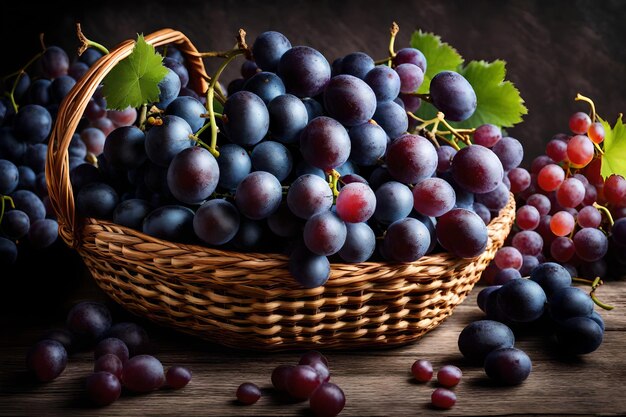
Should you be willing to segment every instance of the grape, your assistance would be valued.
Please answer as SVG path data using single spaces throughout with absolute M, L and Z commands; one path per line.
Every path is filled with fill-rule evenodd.
M 550 157 L 554 162 L 559 163 L 568 160 L 567 153 L 567 142 L 557 139 L 553 139 L 547 143 L 546 148 L 546 155 Z
M 445 114 L 446 119 L 454 121 L 462 121 L 468 119 L 474 112 L 477 106 L 477 101 L 475 92 L 469 82 L 461 75 L 455 72 L 449 71 L 441 71 L 432 78 L 430 86 L 430 94 L 433 105 L 439 110 Z
M 323 354 L 318 351 L 310 350 L 303 354 L 300 358 L 298 364 L 301 365 L 312 365 L 313 363 L 320 362 L 326 367 L 328 367 L 328 360 Z
M 277 391 L 287 391 L 287 386 L 289 375 L 296 366 L 290 365 L 280 365 L 272 371 L 271 377 L 271 381 L 273 385 Z
M 374 218 L 379 222 L 385 224 L 390 224 L 408 216 L 413 207 L 413 195 L 410 189 L 404 184 L 394 181 L 383 183 L 376 191 L 376 209 L 374 213 Z
M 345 406 L 345 395 L 341 389 L 336 385 L 329 382 L 325 382 L 318 387 L 312 394 L 309 400 L 309 406 L 314 416 L 319 417 L 335 417 L 342 411 Z
M 411 368 L 411 372 L 415 380 L 419 382 L 428 382 L 432 379 L 433 373 L 433 369 L 432 365 L 429 361 L 425 360 L 418 360 L 413 363 Z
M 545 155 L 541 155 L 533 159 L 533 160 L 531 164 L 531 174 L 539 174 L 542 168 L 550 164 L 555 164 L 555 161 L 554 161 L 549 157 Z
M 450 184 L 444 180 L 439 178 L 427 178 L 416 184 L 413 189 L 414 207 L 418 212 L 424 215 L 434 217 L 438 217 L 446 213 L 454 207 L 456 200 L 456 196 L 454 190 Z
M 167 371 L 165 376 L 166 380 L 167 386 L 173 389 L 180 389 L 186 386 L 190 382 L 192 378 L 192 374 L 190 370 L 184 367 L 180 366 L 171 366 Z
M 486 248 L 488 241 L 488 237 L 486 225 L 480 217 L 472 211 L 461 208 L 454 208 L 439 218 L 436 227 L 437 238 L 439 242 L 443 247 L 456 256 L 464 258 L 472 258 L 482 253 Z
M 17 138 L 14 134 L 13 129 L 5 128 L 0 128 L 0 157 L 9 160 L 16 161 L 20 161 L 22 160 L 27 148 L 27 144 Z
M 278 74 L 282 79 L 288 91 L 298 97 L 314 97 L 321 93 L 330 79 L 331 73 L 330 66 L 328 62 L 321 53 L 314 49 L 306 46 L 296 46 L 286 51 L 282 56 L 278 65 Z
M 385 65 L 378 65 L 372 69 L 366 74 L 364 79 L 374 92 L 378 102 L 390 101 L 396 98 L 400 92 L 400 78 L 397 72 Z
M 586 262 L 594 262 L 599 260 L 605 256 L 608 250 L 608 240 L 602 231 L 595 228 L 583 228 L 574 235 L 573 240 L 577 256 Z
M 324 110 L 322 104 L 316 100 L 311 98 L 302 98 L 301 101 L 305 106 L 307 113 L 308 117 L 308 121 L 310 121 L 317 117 L 324 115 Z
M 551 204 L 549 198 L 542 194 L 533 194 L 526 199 L 526 204 L 532 206 L 536 208 L 541 216 L 546 216 L 551 210 Z
M 581 181 L 575 178 L 566 178 L 563 182 L 559 187 L 556 192 L 557 200 L 562 207 L 569 208 L 573 208 L 581 204 L 585 196 L 585 188 Z
M 296 97 L 290 94 L 284 94 L 273 99 L 268 105 L 268 109 L 270 121 L 270 131 L 274 139 L 284 143 L 294 143 L 298 141 L 300 133 L 306 126 L 310 118 L 305 103 Z M 315 101 L 310 99 L 306 101 Z
M 107 160 L 114 166 L 129 169 L 137 168 L 143 164 L 147 157 L 145 144 L 146 136 L 138 127 L 131 126 L 120 127 L 111 132 L 104 143 L 104 154 Z
M 302 227 L 301 220 L 293 214 L 286 203 L 282 203 L 278 210 L 267 218 L 267 224 L 269 228 L 276 236 L 283 237 L 294 237 L 300 233 Z
M 99 129 L 94 127 L 84 129 L 81 133 L 80 137 L 86 147 L 87 151 L 97 156 L 103 153 L 107 138 L 103 132 Z M 127 158 L 122 154 L 126 151 L 133 151 L 137 148 L 133 146 L 128 146 L 120 141 L 126 138 L 124 137 L 117 141 L 117 146 L 123 149 L 119 149 L 120 156 L 117 158 L 124 160 Z M 111 154 L 117 151 L 114 147 L 112 152 L 108 152 Z M 116 142 L 115 138 L 112 142 Z
M 493 146 L 493 151 L 498 157 L 502 163 L 504 170 L 508 171 L 519 166 L 523 158 L 524 153 L 522 144 L 516 139 L 509 137 L 504 137 Z
M 519 271 L 522 276 L 527 276 L 531 273 L 533 269 L 539 265 L 539 260 L 534 256 L 527 255 L 523 255 L 523 262 L 522 266 Z
M 41 144 L 30 145 L 28 146 L 24 155 L 24 161 L 25 165 L 29 166 L 36 173 L 43 173 L 45 169 L 45 165 L 47 154 L 47 145 L 39 143 Z
M 19 172 L 17 167 L 11 162 L 7 160 L 0 159 L 0 195 L 7 195 L 14 191 L 17 187 L 19 182 Z
M 87 148 L 85 142 L 83 142 L 79 134 L 74 134 L 70 143 L 68 151 L 70 158 L 74 157 L 83 160 L 87 155 Z
M 533 269 L 530 275 L 530 279 L 538 283 L 543 289 L 548 298 L 549 298 L 556 292 L 561 289 L 570 287 L 572 281 L 570 273 L 562 266 L 556 263 L 550 262 L 546 262 Z
M 114 123 L 109 119 L 105 117 L 103 117 L 91 123 L 91 126 L 102 131 L 103 132 L 105 136 L 110 134 L 116 127 Z
M 581 135 L 585 134 L 588 130 L 591 125 L 592 121 L 588 115 L 582 112 L 576 112 L 570 117 L 569 122 L 569 126 L 571 131 L 576 134 Z
M 511 268 L 504 268 L 496 273 L 492 281 L 492 284 L 497 285 L 502 285 L 512 280 L 522 278 L 521 274 L 517 269 Z
M 515 248 L 511 246 L 505 246 L 498 250 L 495 255 L 494 260 L 495 264 L 501 269 L 508 268 L 513 268 L 518 270 L 521 268 L 523 261 L 522 254 Z
M 328 83 L 324 91 L 324 105 L 330 116 L 346 126 L 356 126 L 365 123 L 372 118 L 376 109 L 376 97 L 373 91 L 365 82 L 358 78 L 351 75 L 339 75 L 332 78 Z
M 464 328 L 460 334 L 458 340 L 458 346 L 460 351 L 467 360 L 473 363 L 482 363 L 487 355 L 491 352 L 497 349 L 511 347 L 514 345 L 515 339 L 513 332 L 508 326 L 499 322 L 491 320 L 480 320 L 471 323 Z
M 30 104 L 21 107 L 15 116 L 13 121 L 14 127 L 14 132 L 16 137 L 27 143 L 33 144 L 42 142 L 47 138 L 50 133 L 52 125 L 52 118 L 49 112 L 44 107 L 34 104 Z
M 514 168 L 507 173 L 507 176 L 511 184 L 510 191 L 514 193 L 514 194 L 518 194 L 527 189 L 531 184 L 531 177 L 526 169 L 517 167 L 518 168 Z
M 444 387 L 449 388 L 456 386 L 460 381 L 462 376 L 462 372 L 458 367 L 451 365 L 444 365 L 437 373 L 437 380 L 440 385 Z
M 371 71 L 374 67 L 374 62 L 372 58 L 368 55 L 362 52 L 355 52 L 347 55 L 342 59 L 341 64 L 341 74 L 347 74 L 358 78 L 362 80 L 364 79 L 367 73 Z
M 181 88 L 187 87 L 189 80 L 189 73 L 186 67 L 180 62 L 173 58 L 169 57 L 165 57 L 162 62 L 164 66 L 170 69 L 175 72 L 178 76 L 180 80 Z
M 457 152 L 457 150 L 452 147 L 447 145 L 444 145 L 437 148 L 438 162 L 436 170 L 438 173 L 449 172 L 451 168 L 452 161 Z
M 233 144 L 225 144 L 220 147 L 220 155 L 217 160 L 219 171 L 219 180 L 218 185 L 223 188 L 230 190 L 235 189 L 240 182 L 251 172 L 251 161 L 246 151 L 238 145 Z
M 491 293 L 501 288 L 501 285 L 490 285 L 490 286 L 483 288 L 479 293 L 477 297 L 477 304 L 480 309 L 484 312 L 486 312 L 486 304 L 487 300 Z M 485 272 L 483 272 L 483 279 L 485 276 Z M 488 265 L 492 266 L 493 264 Z
M 482 219 L 485 224 L 486 225 L 490 225 L 489 224 L 491 220 L 491 212 L 485 205 L 481 203 L 475 202 L 472 206 L 472 211 L 473 211 Z
M 60 104 L 74 86 L 76 84 L 76 80 L 70 76 L 64 75 L 53 80 L 49 87 L 49 91 L 52 102 L 56 104 Z
M 373 118 L 376 122 L 387 134 L 390 138 L 395 139 L 407 132 L 408 126 L 408 117 L 405 110 L 398 104 L 392 101 L 388 101 L 384 102 L 379 102 L 374 113 Z
M 188 208 L 178 205 L 169 205 L 156 208 L 144 219 L 142 229 L 143 233 L 159 239 L 176 242 L 190 242 L 194 239 L 193 225 L 194 212 Z
M 593 311 L 591 316 L 588 318 L 590 318 L 596 322 L 603 332 L 604 332 L 605 328 L 605 325 L 603 320 L 601 316 L 595 311 Z
M 114 375 L 118 378 L 120 378 L 122 374 L 123 364 L 119 357 L 113 354 L 107 353 L 98 358 L 95 362 L 94 367 L 94 372 L 98 372 L 103 371 L 110 373 Z
M 419 50 L 414 48 L 402 48 L 395 53 L 397 54 L 393 57 L 393 61 L 394 67 L 405 63 L 409 63 L 418 66 L 424 73 L 426 72 L 427 64 L 426 58 L 423 53 Z
M 563 182 L 565 178 L 565 173 L 561 167 L 557 165 L 553 164 L 548 164 L 541 169 L 538 174 L 537 180 L 540 187 L 545 191 L 555 191 Z
M 571 260 L 575 253 L 575 247 L 573 242 L 570 238 L 566 237 L 558 237 L 550 244 L 550 253 L 553 258 L 558 262 L 567 262 Z
M 257 65 L 255 61 L 251 61 L 247 59 L 242 63 L 241 68 L 241 74 L 243 78 L 247 80 L 253 76 L 257 73 L 262 71 Z
M 2 233 L 11 239 L 18 240 L 25 236 L 28 232 L 30 228 L 30 221 L 28 215 L 22 211 L 14 209 L 4 213 L 4 217 L 2 219 L 1 227 Z
M 67 364 L 67 352 L 62 344 L 55 340 L 44 339 L 38 342 L 30 349 L 27 355 L 26 362 L 28 370 L 33 373 L 40 382 L 48 382 L 57 378 L 64 370 Z
M 36 175 L 35 190 L 36 194 L 41 198 L 45 198 L 48 194 L 47 182 L 46 179 L 45 172 L 41 172 Z
M 16 244 L 12 241 L 1 236 L 0 237 L 0 265 L 10 265 L 14 264 L 17 259 L 18 254 L 18 250 Z
M 455 181 L 462 187 L 468 191 L 481 194 L 495 190 L 501 182 L 504 174 L 502 164 L 496 155 L 489 149 L 479 145 L 472 145 L 458 151 L 452 162 L 452 175 Z
M 307 174 L 298 177 L 290 187 L 287 196 L 287 203 L 291 211 L 300 218 L 307 219 L 318 213 L 330 210 L 333 203 L 333 194 L 327 182 L 315 175 Z
M 376 208 L 376 198 L 374 193 L 368 185 L 360 183 L 351 183 L 342 187 L 336 202 L 336 209 L 337 213 L 342 220 L 346 222 L 355 223 L 365 222 L 373 215 Z
M 601 224 L 602 218 L 601 214 L 598 209 L 592 206 L 586 206 L 581 209 L 578 214 L 577 219 L 578 224 L 582 227 L 598 228 Z
M 320 255 L 324 255 L 328 256 L 338 252 L 342 247 L 346 240 L 347 230 L 343 221 L 334 213 L 329 211 L 325 211 L 317 214 L 308 219 L 305 225 L 303 234 L 305 243 L 308 249 L 314 253 Z
M 367 261 L 372 255 L 376 246 L 376 238 L 374 233 L 370 227 L 365 223 L 346 223 L 347 233 L 345 243 L 339 251 L 338 254 L 344 261 L 352 263 L 358 263 Z
M 176 199 L 184 203 L 191 204 L 199 204 L 208 198 L 215 190 L 217 186 L 220 172 L 217 162 L 211 153 L 205 149 L 200 147 L 192 147 L 183 150 L 175 156 L 169 166 L 167 173 L 167 181 L 168 187 Z
M 113 213 L 113 222 L 117 224 L 137 230 L 142 230 L 142 225 L 145 218 L 153 209 L 152 205 L 147 201 L 140 199 L 127 199 L 129 200 L 122 201 L 115 209 Z
M 44 52 L 40 59 L 41 67 L 44 74 L 47 78 L 53 79 L 67 74 L 70 64 L 69 58 L 66 52 L 61 48 L 57 46 L 50 46 L 45 48 Z
M 261 171 L 257 171 L 251 173 L 243 179 L 237 187 L 235 195 L 235 202 L 242 214 L 251 219 L 256 220 L 266 218 L 277 210 L 280 205 L 282 197 L 282 190 L 281 185 L 277 178 L 268 172 Z
M 90 100 L 87 105 L 84 114 L 89 121 L 94 122 L 99 119 L 106 117 L 107 113 L 106 106 L 106 100 L 100 97 L 100 98 L 94 96 Z
M 241 91 L 234 94 L 228 98 L 224 106 L 224 114 L 223 119 L 225 132 L 231 141 L 241 146 L 253 145 L 261 141 L 268 131 L 269 127 L 269 114 L 264 102 L 260 97 L 253 93 L 246 91 Z
M 165 77 L 159 82 L 158 87 L 160 92 L 158 100 L 155 104 L 157 108 L 161 110 L 165 110 L 170 103 L 179 95 L 181 87 L 181 80 L 177 73 L 172 70 L 168 68 Z
M 106 334 L 106 337 L 119 339 L 124 342 L 128 349 L 130 357 L 143 353 L 148 349 L 149 341 L 146 331 L 135 323 L 121 322 L 113 325 Z
M 337 58 L 332 62 L 331 67 L 331 76 L 333 76 L 340 75 L 343 58 Z
M 28 234 L 29 241 L 34 248 L 41 249 L 49 247 L 57 240 L 58 234 L 58 223 L 52 219 L 40 219 L 31 224 Z
M 103 406 L 109 405 L 117 400 L 121 394 L 122 389 L 119 379 L 114 375 L 108 372 L 101 371 L 99 372 L 95 372 L 86 378 L 86 385 L 87 395 L 91 401 L 98 405 Z
M 553 234 L 557 236 L 565 236 L 571 233 L 575 226 L 575 221 L 573 216 L 569 212 L 565 211 L 559 211 L 552 216 L 550 223 L 550 228 Z
M 111 326 L 112 321 L 110 312 L 103 304 L 95 302 L 85 301 L 77 304 L 69 311 L 66 322 L 67 328 L 76 336 L 84 339 L 88 342 L 92 342 L 99 339 L 108 331 Z
M 304 245 L 300 244 L 295 248 L 291 254 L 289 264 L 289 270 L 292 276 L 305 288 L 316 288 L 325 284 L 330 275 L 330 264 L 326 256 L 317 255 L 312 252 Z
M 39 340 L 53 340 L 58 342 L 62 344 L 65 349 L 67 353 L 71 352 L 73 347 L 75 343 L 74 337 L 71 332 L 66 329 L 54 329 L 45 333 Z
M 241 78 L 240 78 L 232 80 L 228 85 L 227 90 L 227 97 L 229 97 L 238 92 L 242 90 L 245 83 L 245 79 Z
M 525 230 L 535 230 L 539 224 L 540 220 L 540 214 L 538 210 L 533 206 L 529 205 L 525 205 L 518 209 L 516 215 L 516 222 L 520 229 Z
M 414 113 L 420 108 L 422 103 L 420 98 L 414 95 L 410 94 L 399 94 L 399 98 L 403 106 L 406 111 Z M 412 123 L 415 123 L 415 120 L 412 120 Z M 397 99 L 393 101 L 397 101 Z
M 25 212 L 28 216 L 31 224 L 38 220 L 46 218 L 46 209 L 42 202 L 37 195 L 30 191 L 26 190 L 17 190 L 11 195 L 16 209 Z
M 145 139 L 145 150 L 148 157 L 152 162 L 162 167 L 168 167 L 173 158 L 181 151 L 192 146 L 192 141 L 188 138 L 192 133 L 191 128 L 185 120 L 177 116 L 172 115 L 168 115 L 162 118 L 163 125 L 153 126 L 147 133 Z
M 289 372 L 287 380 L 287 391 L 291 397 L 297 400 L 304 400 L 310 398 L 313 393 L 322 383 L 315 369 L 308 365 L 297 365 Z
M 490 148 L 497 144 L 502 138 L 502 134 L 500 128 L 492 124 L 485 124 L 478 127 L 474 132 L 473 140 L 474 144 L 480 145 L 485 147 Z
M 109 354 L 116 356 L 120 361 L 123 365 L 129 358 L 129 350 L 125 343 L 121 340 L 117 338 L 113 337 L 109 337 L 102 340 L 98 343 L 94 349 L 94 360 L 98 360 L 102 356 Z M 118 377 L 121 375 L 117 375 Z
M 272 31 L 268 31 L 259 35 L 256 39 L 252 47 L 253 56 L 256 63 L 259 67 L 266 71 L 275 71 L 278 67 L 279 61 L 284 53 L 291 48 L 291 44 L 287 38 L 279 32 Z
M 200 116 L 207 111 L 200 101 L 192 97 L 187 97 L 181 96 L 173 100 L 166 108 L 166 114 L 178 116 L 187 122 L 193 132 L 197 132 L 205 123 L 206 119 Z
M 620 175 L 612 174 L 605 180 L 604 189 L 604 196 L 608 202 L 617 206 L 626 205 L 626 179 Z
M 445 388 L 436 388 L 431 395 L 431 404 L 435 407 L 439 409 L 450 409 L 455 405 L 456 401 L 456 396 L 454 392 Z
M 611 230 L 612 236 L 616 243 L 622 245 L 626 245 L 626 217 L 622 217 L 624 218 L 617 219 L 614 223 Z
M 578 355 L 590 353 L 594 351 L 601 345 L 603 337 L 603 331 L 598 323 L 591 318 L 585 317 L 572 317 L 557 325 L 556 334 L 557 340 L 561 347 L 569 353 Z
M 346 162 L 350 154 L 351 149 L 349 136 L 345 128 L 337 121 L 329 117 L 321 116 L 311 121 L 302 132 L 300 139 L 300 150 L 306 161 L 313 166 L 321 169 L 327 171 L 338 167 Z
M 587 136 L 581 135 L 576 135 L 569 140 L 567 147 L 567 153 L 569 161 L 573 164 L 579 166 L 586 166 L 593 159 L 594 151 L 594 146 Z
M 534 281 L 527 279 L 514 279 L 504 284 L 498 292 L 497 299 L 499 309 L 501 310 L 508 319 L 517 322 L 530 322 L 536 320 L 543 314 L 546 301 L 546 295 L 541 286 Z
M 112 218 L 113 212 L 119 201 L 119 197 L 113 188 L 107 184 L 103 183 L 90 183 L 81 188 L 76 197 L 76 210 L 80 217 L 92 217 L 102 219 L 108 219 Z
M 412 93 L 418 90 L 418 89 L 422 84 L 424 80 L 424 72 L 417 66 L 409 63 L 405 63 L 399 65 L 395 67 L 395 71 L 397 72 L 400 79 L 401 85 L 400 91 L 403 93 Z
M 424 256 L 428 250 L 431 244 L 431 233 L 423 223 L 416 219 L 408 217 L 396 221 L 389 226 L 385 234 L 383 243 L 384 249 L 388 255 L 395 261 L 402 262 L 412 262 Z
M 135 392 L 149 392 L 158 389 L 163 385 L 165 378 L 163 367 L 160 361 L 154 357 L 149 355 L 137 355 L 129 359 L 124 366 L 122 377 L 123 384 L 128 389 Z
M 248 382 L 242 384 L 237 388 L 236 395 L 237 400 L 242 404 L 247 405 L 251 405 L 255 403 L 259 400 L 261 396 L 261 392 L 257 385 Z
M 384 156 L 387 145 L 387 135 L 381 127 L 373 123 L 366 123 L 353 127 L 349 131 L 349 135 L 351 142 L 351 149 L 350 158 L 359 165 L 368 166 L 373 166 L 377 164 L 380 159 Z
M 527 379 L 532 369 L 532 364 L 530 359 L 526 353 L 518 349 L 512 347 L 508 347 L 495 350 L 486 356 L 484 367 L 487 375 L 499 383 L 506 385 L 518 385 Z
M 392 176 L 398 180 L 405 183 L 415 183 L 429 177 L 435 172 L 438 160 L 437 153 L 433 145 L 425 138 L 421 136 L 406 134 L 393 141 L 388 148 L 386 157 L 387 167 Z
M 49 105 L 51 101 L 50 97 L 50 93 L 49 89 L 52 81 L 45 79 L 38 79 L 33 82 L 30 87 L 28 91 L 28 100 L 30 104 L 35 104 L 43 106 Z
M 269 72 L 259 72 L 246 81 L 243 87 L 243 90 L 251 92 L 263 100 L 266 105 L 275 98 L 286 93 L 286 90 L 282 80 L 276 74 Z
M 605 137 L 605 132 L 604 128 L 602 124 L 598 122 L 596 122 L 591 124 L 587 132 L 588 137 L 595 143 L 598 144 L 604 141 Z
M 255 171 L 266 171 L 273 175 L 280 181 L 285 180 L 292 170 L 293 163 L 291 154 L 287 148 L 278 142 L 270 141 L 263 141 L 255 146 L 251 155 L 251 160 L 252 166 Z
M 558 321 L 564 321 L 569 318 L 574 317 L 589 317 L 593 311 L 594 303 L 589 295 L 580 289 L 575 287 L 564 287 L 555 291 L 549 299 L 551 316 Z

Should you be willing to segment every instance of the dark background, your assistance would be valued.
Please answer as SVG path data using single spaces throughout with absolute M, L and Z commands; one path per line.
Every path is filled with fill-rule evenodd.
M 386 55 L 390 22 L 396 20 L 401 28 L 396 45 L 400 48 L 408 45 L 411 33 L 418 28 L 436 33 L 456 48 L 467 59 L 505 59 L 508 64 L 508 77 L 520 90 L 530 111 L 524 122 L 508 132 L 524 142 L 526 149 L 526 164 L 543 150 L 543 144 L 554 134 L 566 129 L 569 115 L 576 110 L 588 110 L 588 106 L 572 101 L 577 91 L 593 98 L 601 115 L 613 121 L 618 114 L 626 109 L 626 84 L 623 77 L 626 72 L 626 1 L 615 0 L 557 1 L 381 1 L 304 1 L 300 0 L 260 1 L 174 1 L 116 0 L 83 2 L 76 9 L 55 1 L 36 6 L 27 1 L 16 1 L 3 6 L 0 25 L 3 43 L 0 73 L 5 74 L 18 68 L 39 50 L 38 34 L 44 31 L 46 44 L 58 44 L 71 51 L 77 46 L 74 23 L 80 21 L 86 34 L 92 39 L 111 47 L 120 41 L 164 27 L 179 29 L 188 35 L 200 50 L 223 50 L 232 47 L 237 29 L 241 27 L 248 31 L 250 43 L 260 32 L 271 29 L 283 32 L 294 45 L 305 44 L 319 49 L 329 61 L 354 51 L 364 51 L 378 60 Z M 237 64 L 225 74 L 226 81 L 234 78 L 239 68 Z

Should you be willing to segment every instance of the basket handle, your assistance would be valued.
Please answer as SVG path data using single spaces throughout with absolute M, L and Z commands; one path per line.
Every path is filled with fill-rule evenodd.
M 57 119 L 49 139 L 46 167 L 46 177 L 51 203 L 59 223 L 59 233 L 63 239 L 70 247 L 77 248 L 79 244 L 79 228 L 76 220 L 75 203 L 70 179 L 69 158 L 68 149 L 74 133 L 91 98 L 102 81 L 112 68 L 131 53 L 135 44 L 133 40 L 127 40 L 120 44 L 108 54 L 101 57 L 75 85 L 64 99 L 58 111 Z M 170 29 L 162 29 L 146 36 L 144 41 L 154 46 L 159 46 L 169 44 L 176 44 L 179 50 L 186 56 L 190 77 L 191 88 L 195 91 L 204 93 L 208 89 L 207 77 L 202 59 L 197 49 L 183 33 Z

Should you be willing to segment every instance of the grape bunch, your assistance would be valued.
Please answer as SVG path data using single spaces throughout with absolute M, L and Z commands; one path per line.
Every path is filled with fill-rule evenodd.
M 606 133 L 603 124 L 598 120 L 592 100 L 579 95 L 578 100 L 590 101 L 593 110 L 591 117 L 584 112 L 576 112 L 569 119 L 570 134 L 558 133 L 546 144 L 545 155 L 538 156 L 532 162 L 530 172 L 522 168 L 509 171 L 508 179 L 519 202 L 516 218 L 516 223 L 507 245 L 496 254 L 495 261 L 485 273 L 486 281 L 492 284 L 503 284 L 510 279 L 528 275 L 535 266 L 547 261 L 560 263 L 575 277 L 583 277 L 588 279 L 618 277 L 626 273 L 626 180 L 620 175 L 612 174 L 604 178 L 600 173 L 604 151 L 602 147 Z
M 135 323 L 123 322 L 113 324 L 110 311 L 102 303 L 85 301 L 77 304 L 69 311 L 65 328 L 52 330 L 47 333 L 28 351 L 26 361 L 28 370 L 41 382 L 48 382 L 58 378 L 67 366 L 68 354 L 89 348 L 94 349 L 94 372 L 88 376 L 85 384 L 87 396 L 95 405 L 105 406 L 114 402 L 120 397 L 123 387 L 132 392 L 145 393 L 153 391 L 165 386 L 174 389 L 184 388 L 191 379 L 191 373 L 187 368 L 180 366 L 172 366 L 165 372 L 162 363 L 153 356 L 146 354 L 149 347 L 149 340 L 146 331 Z
M 225 59 L 206 92 L 194 92 L 184 85 L 190 80 L 184 56 L 173 46 L 167 46 L 167 59 L 178 62 L 168 70 L 179 76 L 166 76 L 160 84 L 160 101 L 148 104 L 147 115 L 134 125 L 117 128 L 108 134 L 96 166 L 87 163 L 73 169 L 72 180 L 78 215 L 109 220 L 161 239 L 240 251 L 265 251 L 290 253 L 289 272 L 305 289 L 324 285 L 330 275 L 332 261 L 356 263 L 372 260 L 411 262 L 436 251 L 448 251 L 459 257 L 472 258 L 482 254 L 488 242 L 487 223 L 509 202 L 509 189 L 504 172 L 517 168 L 524 153 L 517 139 L 502 137 L 498 127 L 490 125 L 459 132 L 447 122 L 467 120 L 477 107 L 476 94 L 468 81 L 456 72 L 444 71 L 433 76 L 429 94 L 417 94 L 427 66 L 425 55 L 415 48 L 400 49 L 379 64 L 362 52 L 351 53 L 330 63 L 319 51 L 306 46 L 293 46 L 283 34 L 271 31 L 260 34 L 250 48 L 240 34 L 237 49 L 217 55 Z M 224 67 L 240 54 L 246 57 L 241 67 L 241 77 L 230 82 L 224 92 L 218 79 Z M 431 102 L 440 112 L 433 120 L 422 120 L 413 114 L 423 99 Z M 491 150 L 487 141 L 500 140 Z
M 450 389 L 457 385 L 461 381 L 462 375 L 462 371 L 457 367 L 453 365 L 445 365 L 437 371 L 437 382 L 440 387 L 435 389 L 431 394 L 431 405 L 439 409 L 451 409 L 455 404 L 457 399 L 456 394 Z M 430 382 L 433 375 L 433 367 L 430 361 L 422 359 L 414 362 L 411 367 L 411 373 L 413 377 L 417 382 L 424 383 Z

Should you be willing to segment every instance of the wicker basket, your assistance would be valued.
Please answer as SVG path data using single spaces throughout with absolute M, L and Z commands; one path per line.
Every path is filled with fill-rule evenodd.
M 65 242 L 79 252 L 98 285 L 112 298 L 131 312 L 159 323 L 231 347 L 268 350 L 327 348 L 388 347 L 413 342 L 443 321 L 467 295 L 508 234 L 514 219 L 515 204 L 512 196 L 506 208 L 489 225 L 489 243 L 486 251 L 475 259 L 459 259 L 447 253 L 426 256 L 413 263 L 387 263 L 333 264 L 330 278 L 324 288 L 302 289 L 288 273 L 287 257 L 275 254 L 241 253 L 163 241 L 109 222 L 91 218 L 78 222 L 69 175 L 68 146 L 89 100 L 108 71 L 131 52 L 134 42 L 126 41 L 98 61 L 76 85 L 61 105 L 50 142 L 46 171 L 51 200 L 60 224 L 60 233 Z M 182 33 L 165 28 L 146 37 L 146 41 L 156 46 L 175 43 L 187 57 L 194 90 L 206 91 L 203 63 L 196 49 Z

